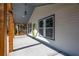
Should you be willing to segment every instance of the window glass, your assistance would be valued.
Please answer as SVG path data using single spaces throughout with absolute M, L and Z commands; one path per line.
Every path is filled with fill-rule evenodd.
M 32 24 L 30 22 L 29 27 L 30 28 L 32 28 Z
M 43 27 L 43 20 L 39 22 L 39 27 Z
M 39 32 L 40 36 L 43 36 L 43 28 L 39 29 Z
M 53 22 L 52 17 L 47 19 L 46 20 L 46 27 L 53 27 Z
M 50 29 L 46 29 L 46 37 L 51 38 L 53 37 L 53 29 L 51 27 Z

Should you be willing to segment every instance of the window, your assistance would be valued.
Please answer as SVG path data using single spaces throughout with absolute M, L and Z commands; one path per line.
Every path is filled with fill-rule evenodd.
M 46 17 L 40 20 L 39 21 L 39 34 L 44 37 L 48 39 L 52 39 L 55 40 L 55 15 L 51 15 L 51 16 Z
M 32 30 L 32 24 L 30 22 L 28 25 L 28 32 L 29 34 Z
M 39 23 L 39 32 L 42 37 L 43 35 L 43 21 L 42 19 Z

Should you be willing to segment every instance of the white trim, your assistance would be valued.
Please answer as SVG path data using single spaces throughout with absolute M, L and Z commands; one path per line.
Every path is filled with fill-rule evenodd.
M 45 24 L 46 20 L 43 20 L 43 24 L 44 22 L 43 27 L 43 36 L 46 37 L 46 29 L 45 31 L 46 27 L 45 28 L 46 22 Z

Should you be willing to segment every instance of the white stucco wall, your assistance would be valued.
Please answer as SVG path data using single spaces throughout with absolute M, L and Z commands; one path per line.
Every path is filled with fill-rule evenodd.
M 50 4 L 48 5 L 47 5 L 35 8 L 35 9 L 29 21 L 29 22 L 34 23 L 36 23 L 36 29 L 38 32 L 38 23 L 39 19 L 41 19 L 47 16 L 55 14 L 55 41 L 49 39 L 45 39 L 45 41 L 53 46 L 58 47 L 56 48 L 61 49 L 67 53 L 73 55 L 79 55 L 79 4 Z M 43 40 L 42 38 L 41 40 Z

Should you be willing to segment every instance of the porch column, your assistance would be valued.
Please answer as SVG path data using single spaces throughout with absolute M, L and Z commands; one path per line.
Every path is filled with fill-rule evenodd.
M 7 34 L 5 33 L 7 33 L 6 28 L 6 4 L 0 3 L 0 56 L 2 56 L 6 55 L 7 51 L 6 45 L 5 47 L 7 40 L 6 42 L 7 38 Z
M 12 52 L 13 50 L 13 44 L 14 32 L 14 22 L 12 9 L 12 4 L 8 4 L 7 6 L 8 8 L 9 20 L 9 52 Z

